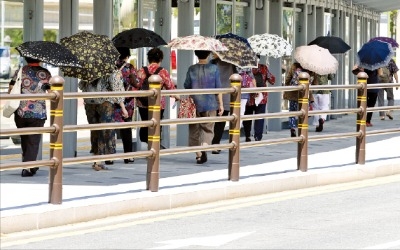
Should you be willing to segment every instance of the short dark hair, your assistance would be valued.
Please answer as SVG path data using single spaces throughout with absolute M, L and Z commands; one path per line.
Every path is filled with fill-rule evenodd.
M 196 50 L 194 51 L 195 55 L 199 58 L 197 59 L 207 59 L 207 58 L 211 52 L 212 51 L 202 50 Z
M 131 56 L 130 49 L 127 47 L 117 47 L 117 49 L 120 54 L 119 59 L 121 59 L 121 60 Z
M 29 63 L 40 63 L 41 61 L 40 60 L 28 57 L 25 57 L 26 62 Z
M 147 58 L 149 63 L 154 63 L 152 62 L 158 63 L 162 61 L 163 59 L 163 53 L 161 49 L 157 48 L 153 48 L 147 52 Z

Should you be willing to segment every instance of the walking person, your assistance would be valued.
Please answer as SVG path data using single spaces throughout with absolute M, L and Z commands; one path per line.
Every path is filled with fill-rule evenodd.
M 210 63 L 217 65 L 220 73 L 220 79 L 222 88 L 231 88 L 231 83 L 230 78 L 232 74 L 237 73 L 236 66 L 230 63 L 221 60 L 216 53 L 213 53 L 213 58 Z M 215 122 L 214 127 L 214 136 L 212 140 L 212 144 L 220 144 L 221 139 L 225 128 L 226 122 Z M 230 102 L 231 94 L 223 94 L 222 97 L 223 101 L 224 109 L 222 116 L 228 116 L 230 112 Z M 211 154 L 219 154 L 221 150 L 213 150 Z M 218 114 L 218 109 L 217 112 Z
M 370 84 L 375 84 L 379 82 L 379 78 L 383 73 L 383 72 L 382 68 L 381 68 L 374 70 L 370 70 L 362 68 L 357 65 L 356 64 L 353 68 L 352 72 L 355 76 L 356 75 L 360 72 L 365 72 L 368 76 L 367 81 L 367 85 Z M 367 92 L 367 107 L 375 107 L 378 95 L 378 93 L 379 89 L 368 89 Z M 374 126 L 371 122 L 373 112 L 367 112 L 366 122 L 366 126 L 369 127 Z
M 266 110 L 268 98 L 268 92 L 263 92 L 259 93 L 252 93 L 246 105 L 245 111 L 244 115 L 261 114 L 265 114 Z M 272 85 L 276 84 L 275 83 L 275 77 L 269 70 L 267 65 L 259 63 L 257 68 L 252 68 L 252 73 L 255 80 L 256 87 L 267 87 L 267 81 Z M 256 119 L 254 122 L 254 137 L 255 141 L 259 141 L 262 139 L 265 119 L 264 118 L 260 119 Z M 243 121 L 243 126 L 246 138 L 246 141 L 249 141 L 251 130 L 252 124 L 252 120 Z M 260 57 L 258 54 L 258 60 Z
M 198 63 L 191 65 L 188 69 L 184 85 L 184 89 L 199 89 L 220 88 L 222 87 L 221 83 L 219 70 L 217 65 L 208 62 L 208 57 L 211 52 L 203 50 L 196 50 L 194 52 L 198 59 Z M 196 106 L 196 117 L 215 117 L 218 109 L 218 115 L 222 115 L 224 111 L 224 107 L 223 103 L 222 94 L 204 94 L 200 95 L 191 95 Z M 189 124 L 189 146 L 201 146 L 210 145 L 214 136 L 214 122 L 205 122 L 207 123 Z M 196 161 L 198 165 L 207 162 L 207 154 L 204 150 L 200 152 L 196 152 Z
M 164 57 L 163 52 L 158 48 L 154 48 L 149 50 L 147 54 L 148 65 L 143 67 L 137 71 L 138 81 L 136 88 L 139 89 L 142 87 L 145 81 L 150 75 L 154 74 L 158 74 L 162 79 L 161 84 L 161 89 L 165 89 L 169 90 L 176 89 L 175 85 L 168 71 L 160 66 Z M 144 100 L 136 97 L 136 103 L 138 107 L 140 116 L 142 121 L 149 120 L 148 113 L 148 104 L 143 101 Z M 147 143 L 148 141 L 148 127 L 141 127 L 139 133 L 141 141 Z M 161 99 L 161 120 L 163 117 L 164 111 L 166 107 L 166 98 L 164 95 Z M 179 96 L 174 96 L 175 100 L 179 100 Z M 162 149 L 164 147 L 161 145 Z
M 298 77 L 301 72 L 306 72 L 310 74 L 310 83 L 313 81 L 313 77 L 311 76 L 313 73 L 303 68 L 298 62 L 294 62 L 291 66 L 285 79 L 285 86 L 297 86 L 299 83 L 299 79 Z M 298 103 L 298 99 L 299 91 L 285 91 L 282 98 L 289 101 L 289 109 L 288 107 L 289 112 L 292 111 L 298 111 L 299 107 Z M 290 129 L 290 133 L 291 137 L 296 137 L 297 135 L 296 129 L 297 127 L 297 118 L 293 116 L 288 118 L 288 124 Z M 310 92 L 309 95 L 309 102 L 313 103 L 313 96 Z
M 393 83 L 393 78 L 395 81 L 395 83 L 399 83 L 398 78 L 397 71 L 399 70 L 394 60 L 392 59 L 391 59 L 388 64 L 387 66 L 382 68 L 382 74 L 379 78 L 379 82 L 382 83 Z M 385 101 L 384 96 L 384 92 L 386 92 L 387 100 L 387 106 L 394 106 L 394 98 L 393 87 L 389 88 L 387 88 L 379 89 L 378 96 L 378 105 L 379 107 L 384 106 Z M 387 111 L 379 111 L 380 118 L 381 120 L 385 120 L 385 115 L 391 120 L 393 120 L 393 114 L 391 110 Z
M 126 91 L 130 91 L 134 90 L 137 83 L 137 75 L 136 70 L 132 64 L 128 63 L 129 57 L 131 56 L 129 48 L 125 47 L 117 47 L 120 54 L 119 59 L 116 64 L 117 68 L 121 71 L 124 88 Z M 134 97 L 126 97 L 124 101 L 125 108 L 128 113 L 128 118 L 123 117 L 123 113 L 119 104 L 115 105 L 114 117 L 116 122 L 131 122 L 134 114 L 135 102 Z M 127 128 L 123 128 L 119 129 L 120 134 L 123 146 L 124 153 L 133 152 L 132 128 L 131 127 Z M 128 158 L 123 160 L 125 164 L 131 163 L 135 162 L 133 158 Z
M 128 113 L 125 107 L 124 101 L 125 97 L 107 97 L 106 92 L 104 97 L 96 98 L 84 98 L 84 105 L 88 122 L 89 124 L 110 123 L 115 122 L 114 116 L 115 112 L 114 109 L 116 103 L 120 105 L 123 118 L 128 118 Z M 84 92 L 99 92 L 120 91 L 124 91 L 121 72 L 117 69 L 109 76 L 105 76 L 97 79 L 91 82 L 82 79 L 79 83 L 79 88 Z M 101 130 L 91 130 L 90 136 L 91 144 L 91 152 L 95 155 L 101 155 L 116 154 L 116 146 L 115 129 L 103 129 Z M 103 170 L 109 169 L 103 165 L 100 161 L 96 161 L 92 166 L 95 171 Z M 112 165 L 114 161 L 105 161 L 105 165 Z
M 242 78 L 241 84 L 241 88 L 251 88 L 256 87 L 256 81 L 252 73 L 251 69 L 247 68 L 237 68 L 238 73 Z M 246 110 L 248 110 L 247 106 L 249 105 L 250 97 L 251 93 L 242 93 L 241 96 L 241 115 L 245 115 L 246 114 Z M 245 129 L 245 121 L 242 122 L 242 123 L 245 134 L 245 141 L 250 143 L 251 139 L 251 125 Z
M 41 61 L 27 57 L 24 57 L 28 65 L 22 66 L 22 73 L 21 94 L 42 94 L 48 92 L 50 89 L 49 81 L 51 77 L 51 73 L 40 65 Z M 21 100 L 18 108 L 14 113 L 14 120 L 17 128 L 36 127 L 43 127 L 47 118 L 46 100 Z M 22 162 L 36 161 L 39 150 L 40 143 L 42 138 L 42 134 L 32 134 L 30 135 L 20 135 L 21 139 Z M 21 177 L 29 177 L 35 175 L 39 168 L 35 167 L 36 168 L 23 169 L 21 173 Z M 18 69 L 9 84 L 8 94 L 11 90 L 16 81 L 19 69 Z
M 314 90 L 312 93 L 314 98 L 313 107 L 314 110 L 329 110 L 330 108 L 330 98 L 331 100 L 330 93 L 332 93 L 328 90 Z M 316 126 L 316 132 L 322 132 L 323 130 L 323 126 L 326 120 L 327 116 L 327 114 L 322 114 L 318 115 L 313 116 L 313 125 Z M 315 74 L 314 76 L 313 85 L 328 85 L 329 81 L 333 79 L 331 74 L 325 75 L 321 75 Z

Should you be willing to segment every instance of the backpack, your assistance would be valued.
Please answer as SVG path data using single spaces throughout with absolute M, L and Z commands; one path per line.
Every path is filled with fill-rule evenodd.
M 261 73 L 261 72 L 258 71 L 257 73 L 253 74 L 256 81 L 256 86 L 259 87 L 264 87 L 266 86 L 264 82 L 263 77 Z
M 382 69 L 383 71 L 383 75 L 379 76 L 379 82 L 382 83 L 391 83 L 392 81 L 392 77 L 388 68 L 387 67 L 383 67 Z
M 152 74 L 149 73 L 149 71 L 147 67 L 143 67 L 144 71 L 146 75 L 146 77 L 143 82 L 142 87 L 141 85 L 140 90 L 149 90 L 149 84 L 148 80 L 151 75 L 158 74 L 163 68 L 161 67 L 157 68 L 157 70 Z M 148 97 L 137 97 L 137 98 L 142 104 L 142 105 L 147 107 L 148 105 Z

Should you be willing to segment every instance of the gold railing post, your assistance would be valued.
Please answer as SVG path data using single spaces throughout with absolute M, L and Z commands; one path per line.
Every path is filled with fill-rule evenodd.
M 299 84 L 304 85 L 305 89 L 300 92 L 300 97 L 298 100 L 299 109 L 305 111 L 305 115 L 298 118 L 298 133 L 303 139 L 298 142 L 298 154 L 297 158 L 298 164 L 298 170 L 305 172 L 308 168 L 308 124 L 309 94 L 309 79 L 310 77 L 308 73 L 304 72 L 299 74 Z
M 153 121 L 155 125 L 148 128 L 148 150 L 153 150 L 155 154 L 147 159 L 147 165 L 146 188 L 151 191 L 157 192 L 159 188 L 159 166 L 160 138 L 160 124 L 161 114 L 160 116 L 161 108 L 161 84 L 162 78 L 158 75 L 153 75 L 149 77 L 149 89 L 156 90 L 156 96 L 149 97 L 148 114 L 149 119 Z
M 240 121 L 241 93 L 241 85 L 242 77 L 238 74 L 233 74 L 230 78 L 231 83 L 231 87 L 234 87 L 237 91 L 231 94 L 230 111 L 231 114 L 238 118 L 230 122 L 229 135 L 229 139 L 230 143 L 234 143 L 236 146 L 229 150 L 229 157 L 228 176 L 228 180 L 235 181 L 239 181 L 239 172 L 240 150 Z
M 360 72 L 357 76 L 358 83 L 363 85 L 363 89 L 358 89 L 357 94 L 357 105 L 363 110 L 357 114 L 356 131 L 361 131 L 362 135 L 356 138 L 356 164 L 365 164 L 365 153 L 366 155 L 365 148 L 366 144 L 365 137 L 366 127 L 367 105 L 367 81 L 368 75 L 364 72 Z
M 51 106 L 50 115 L 50 124 L 56 127 L 57 129 L 55 133 L 50 134 L 50 159 L 53 159 L 55 162 L 55 166 L 51 167 L 49 173 L 49 203 L 54 204 L 62 204 L 62 194 L 63 160 L 63 100 L 63 91 L 64 79 L 59 76 L 55 76 L 50 79 L 51 91 L 56 93 L 58 97 L 50 102 Z

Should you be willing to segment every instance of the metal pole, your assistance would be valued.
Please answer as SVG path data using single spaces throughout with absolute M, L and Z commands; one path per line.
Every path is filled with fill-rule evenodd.
M 160 140 L 160 132 L 161 106 L 160 108 L 161 100 L 161 84 L 162 78 L 158 75 L 153 75 L 149 77 L 149 89 L 156 90 L 156 95 L 149 97 L 148 113 L 148 117 L 153 121 L 155 125 L 148 128 L 148 150 L 153 150 L 153 156 L 147 159 L 147 189 L 153 192 L 157 192 L 159 188 L 159 162 Z
M 64 79 L 59 76 L 55 76 L 50 79 L 51 91 L 58 93 L 58 99 L 51 101 L 50 120 L 50 125 L 58 127 L 55 133 L 50 134 L 50 159 L 52 159 L 56 162 L 54 167 L 51 167 L 49 173 L 49 203 L 54 204 L 62 204 L 62 183 L 63 161 L 63 97 Z
M 356 131 L 361 131 L 362 135 L 361 136 L 356 138 L 356 163 L 359 164 L 365 164 L 365 157 L 366 151 L 365 153 L 366 142 L 365 138 L 366 128 L 367 105 L 367 80 L 368 76 L 365 72 L 362 72 L 358 73 L 357 78 L 358 84 L 362 84 L 363 88 L 362 89 L 358 89 L 357 104 L 362 110 L 361 112 L 357 113 Z
M 299 96 L 301 96 L 298 101 L 299 109 L 305 112 L 304 116 L 300 116 L 298 120 L 298 133 L 303 140 L 298 142 L 298 158 L 297 156 L 298 164 L 298 170 L 305 172 L 308 168 L 308 120 L 309 98 L 308 100 L 309 94 L 309 79 L 310 77 L 308 73 L 304 72 L 299 74 L 299 84 L 304 85 L 305 89 L 301 91 Z
M 235 181 L 239 181 L 239 177 L 240 147 L 240 117 L 241 99 L 240 101 L 241 95 L 241 85 L 242 77 L 238 74 L 234 74 L 230 76 L 231 86 L 237 89 L 237 91 L 231 94 L 231 98 L 230 109 L 231 114 L 238 118 L 230 122 L 229 139 L 230 143 L 235 143 L 236 145 L 235 147 L 229 150 L 229 157 L 228 176 L 228 180 Z

